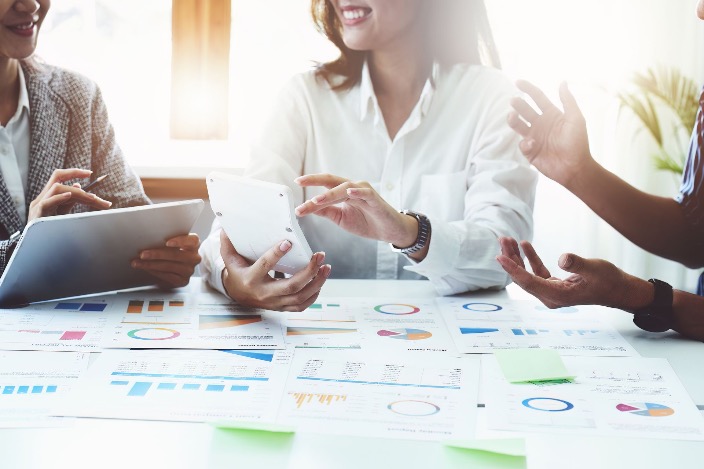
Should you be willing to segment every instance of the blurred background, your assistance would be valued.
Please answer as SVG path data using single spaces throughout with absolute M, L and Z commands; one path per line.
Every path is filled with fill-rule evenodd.
M 43 27 L 38 53 L 45 61 L 80 72 L 97 82 L 102 89 L 120 145 L 142 179 L 150 196 L 159 201 L 206 196 L 203 178 L 212 169 L 240 170 L 247 162 L 249 145 L 264 117 L 270 112 L 278 90 L 290 76 L 336 56 L 335 50 L 313 28 L 309 14 L 309 0 L 55 0 Z M 691 80 L 697 93 L 704 81 L 704 24 L 695 17 L 696 0 L 485 0 L 504 71 L 512 78 L 526 78 L 543 88 L 556 101 L 559 82 L 567 80 L 585 114 L 593 154 L 602 164 L 642 190 L 669 197 L 676 195 L 679 185 L 678 171 L 657 169 L 654 156 L 666 150 L 677 159 L 686 151 L 690 129 L 682 129 L 678 113 L 667 106 L 665 100 L 651 97 L 633 81 L 637 73 Z M 555 275 L 563 275 L 555 265 L 561 252 L 572 251 L 584 256 L 606 258 L 633 274 L 646 278 L 655 276 L 683 289 L 693 291 L 698 272 L 652 256 L 622 238 L 567 191 L 541 175 L 535 207 L 535 246 Z M 661 147 L 630 107 L 622 105 L 624 95 L 650 103 L 661 129 Z M 203 236 L 207 233 L 210 212 L 197 225 Z

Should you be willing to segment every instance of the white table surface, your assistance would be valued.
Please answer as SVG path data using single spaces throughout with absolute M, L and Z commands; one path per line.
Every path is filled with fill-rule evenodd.
M 422 469 L 451 467 L 552 468 L 704 468 L 704 442 L 693 442 L 627 438 L 608 438 L 539 434 L 531 434 L 526 437 L 527 458 L 508 457 L 444 447 L 439 443 L 307 434 L 286 435 L 215 429 L 205 424 L 94 419 L 76 419 L 70 427 L 31 429 L 0 429 L 0 468 L 190 468 L 299 468 L 303 469 L 344 468 L 387 468 Z M 604 312 L 608 319 L 644 357 L 666 357 L 697 405 L 704 410 L 704 343 L 684 340 L 675 333 L 652 334 L 641 331 L 634 326 L 628 314 L 616 310 Z M 436 296 L 428 282 L 418 281 L 329 280 L 323 290 L 322 296 L 349 296 L 426 298 Z M 511 285 L 508 290 L 492 293 L 498 298 L 529 298 L 523 291 Z M 479 408 L 479 420 L 483 420 L 483 409 Z M 190 288 L 203 288 L 195 282 Z

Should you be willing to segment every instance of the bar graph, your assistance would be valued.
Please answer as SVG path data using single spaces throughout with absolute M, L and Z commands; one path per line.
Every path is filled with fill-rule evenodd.
M 251 388 L 247 385 L 233 385 L 221 383 L 216 384 L 198 383 L 193 382 L 179 383 L 171 381 L 160 382 L 148 381 L 142 381 L 114 380 L 109 383 L 113 386 L 124 387 L 127 391 L 127 396 L 132 397 L 145 397 L 152 391 L 163 391 L 176 392 L 180 391 L 191 392 L 197 391 L 202 392 L 216 392 L 220 393 L 225 392 L 246 392 Z
M 67 311 L 95 312 L 102 312 L 107 308 L 107 303 L 89 303 L 67 302 L 59 302 L 54 306 L 54 310 Z
M 6 385 L 4 386 L 0 386 L 0 396 L 4 395 L 35 394 L 48 394 L 55 393 L 59 390 L 57 385 Z
M 345 402 L 347 399 L 347 395 L 333 394 L 305 393 L 298 392 L 293 393 L 288 394 L 293 397 L 296 403 L 296 407 L 299 409 L 305 405 L 309 404 L 314 406 L 321 405 L 329 406 L 337 402 Z

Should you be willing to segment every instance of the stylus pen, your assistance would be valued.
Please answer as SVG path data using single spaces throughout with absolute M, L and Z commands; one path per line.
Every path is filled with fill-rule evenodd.
M 106 174 L 100 176 L 90 183 L 84 187 L 82 187 L 82 191 L 88 192 L 93 189 L 109 176 Z

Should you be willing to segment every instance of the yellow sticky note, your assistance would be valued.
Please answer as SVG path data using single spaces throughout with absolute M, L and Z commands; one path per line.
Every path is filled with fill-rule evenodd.
M 576 377 L 568 372 L 560 356 L 556 351 L 549 349 L 532 349 L 518 349 L 496 350 L 494 354 L 504 375 L 509 382 L 516 383 L 538 381 L 548 381 L 564 379 L 572 379 Z

